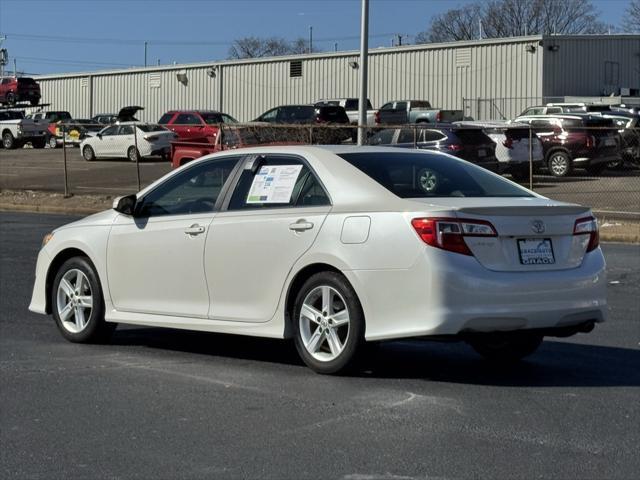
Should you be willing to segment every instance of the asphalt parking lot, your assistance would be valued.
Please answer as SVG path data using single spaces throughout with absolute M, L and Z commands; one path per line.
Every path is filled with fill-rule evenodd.
M 0 477 L 45 479 L 104 478 L 302 478 L 350 479 L 539 478 L 634 478 L 640 470 L 640 348 L 640 246 L 609 244 L 603 246 L 608 265 L 610 320 L 590 334 L 548 341 L 527 362 L 508 368 L 495 368 L 480 359 L 466 345 L 411 341 L 383 343 L 366 362 L 363 372 L 349 377 L 318 376 L 302 365 L 290 344 L 280 341 L 146 328 L 119 327 L 110 345 L 76 345 L 62 339 L 50 318 L 27 312 L 36 257 L 43 233 L 74 218 L 62 216 L 0 213 Z
M 573 176 L 561 179 L 546 175 L 535 175 L 534 180 L 534 190 L 543 195 L 556 199 L 590 206 L 599 212 L 608 212 L 608 218 L 640 219 L 640 169 L 626 169 L 618 171 L 607 171 L 598 177 L 588 176 L 585 171 L 577 170 Z M 64 192 L 64 180 L 63 153 L 62 149 L 48 149 L 39 150 L 27 148 L 9 151 L 0 149 L 0 188 L 22 190 L 27 189 L 60 192 Z M 96 194 L 119 195 L 137 192 L 137 176 L 135 163 L 125 160 L 105 160 L 86 162 L 81 156 L 78 148 L 67 148 L 67 169 L 70 192 L 77 194 Z M 140 164 L 141 186 L 145 186 L 170 171 L 170 164 L 157 158 L 143 160 Z

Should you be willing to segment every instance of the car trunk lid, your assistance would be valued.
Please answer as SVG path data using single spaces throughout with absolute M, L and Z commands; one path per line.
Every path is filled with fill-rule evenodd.
M 574 234 L 577 220 L 590 218 L 590 210 L 586 207 L 556 202 L 544 199 L 492 198 L 469 198 L 463 199 L 443 198 L 430 200 L 440 206 L 451 207 L 457 218 L 472 221 L 488 222 L 495 228 L 496 236 L 464 236 L 464 240 L 474 257 L 487 269 L 497 271 L 538 271 L 561 270 L 575 268 L 581 264 L 591 239 L 590 234 Z

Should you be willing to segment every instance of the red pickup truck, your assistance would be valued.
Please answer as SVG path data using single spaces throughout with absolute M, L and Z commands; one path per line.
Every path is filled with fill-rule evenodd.
M 262 145 L 291 145 L 305 143 L 296 140 L 288 129 L 281 129 L 263 125 L 245 126 L 224 127 L 220 135 L 216 135 L 211 143 L 203 140 L 197 141 L 171 141 L 171 154 L 172 168 L 177 168 L 189 162 L 205 155 L 225 150 Z
M 6 77 L 0 79 L 0 104 L 6 104 L 13 105 L 20 102 L 27 101 L 33 106 L 35 106 L 39 104 L 41 97 L 40 87 L 34 79 L 26 77 Z

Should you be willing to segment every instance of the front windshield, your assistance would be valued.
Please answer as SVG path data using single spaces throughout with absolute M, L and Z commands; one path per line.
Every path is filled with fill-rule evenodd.
M 338 155 L 400 198 L 461 197 L 534 197 L 529 191 L 478 166 L 447 155 L 429 152 L 420 153 L 410 152 L 363 152 L 338 154 Z

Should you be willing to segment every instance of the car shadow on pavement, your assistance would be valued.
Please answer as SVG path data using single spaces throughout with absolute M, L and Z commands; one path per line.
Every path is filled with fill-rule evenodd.
M 484 360 L 463 342 L 447 343 L 419 340 L 405 340 L 370 344 L 363 354 L 357 370 L 349 375 L 360 378 L 417 379 L 432 381 L 477 385 L 527 387 L 602 387 L 627 386 L 640 387 L 640 349 L 625 348 L 585 344 L 556 340 L 546 340 L 537 352 L 522 362 L 508 365 L 498 365 Z M 267 363 L 304 367 L 291 341 L 166 329 L 124 327 L 118 329 L 114 335 L 112 343 L 121 346 L 139 346 L 170 351 Z

